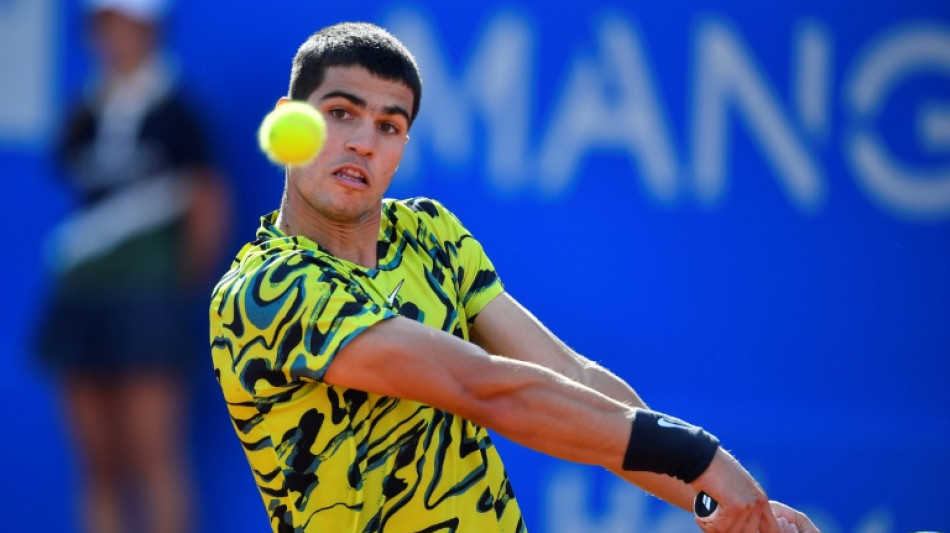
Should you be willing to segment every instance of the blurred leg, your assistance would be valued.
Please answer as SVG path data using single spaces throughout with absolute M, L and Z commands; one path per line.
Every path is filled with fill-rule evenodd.
M 131 472 L 145 499 L 144 509 L 149 533 L 184 533 L 193 529 L 190 519 L 190 505 L 192 495 L 185 451 L 184 432 L 187 402 L 185 388 L 173 376 L 144 373 L 125 380 L 120 392 L 124 432 L 124 442 L 130 462 Z
M 64 394 L 65 409 L 78 453 L 83 475 L 83 486 L 81 494 L 81 503 L 85 530 L 91 533 L 118 533 L 122 531 L 121 483 L 122 479 L 122 451 L 118 443 L 115 386 L 101 379 L 74 376 L 66 378 Z

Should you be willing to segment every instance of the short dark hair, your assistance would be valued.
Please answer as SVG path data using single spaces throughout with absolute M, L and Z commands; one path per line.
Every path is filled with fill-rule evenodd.
M 294 58 L 290 79 L 289 96 L 292 100 L 307 100 L 315 89 L 322 83 L 326 69 L 335 66 L 361 66 L 374 75 L 384 79 L 405 83 L 412 90 L 414 97 L 410 121 L 414 121 L 420 106 L 422 84 L 415 59 L 404 44 L 386 30 L 373 24 L 362 22 L 343 22 L 323 28 L 310 36 L 299 48 Z

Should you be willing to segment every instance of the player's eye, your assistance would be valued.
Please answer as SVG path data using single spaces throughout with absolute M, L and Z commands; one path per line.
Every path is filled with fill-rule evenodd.
M 332 117 L 338 119 L 344 119 L 349 118 L 350 114 L 348 111 L 342 108 L 333 108 L 328 111 L 328 114 Z
M 387 122 L 381 124 L 380 129 L 386 133 L 393 134 L 400 134 L 400 129 L 397 125 L 392 123 Z

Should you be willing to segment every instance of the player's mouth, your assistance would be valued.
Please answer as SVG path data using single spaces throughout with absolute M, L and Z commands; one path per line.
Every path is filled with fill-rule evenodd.
M 337 180 L 347 186 L 355 188 L 363 188 L 368 187 L 369 183 L 365 170 L 355 166 L 347 165 L 336 169 L 332 174 Z

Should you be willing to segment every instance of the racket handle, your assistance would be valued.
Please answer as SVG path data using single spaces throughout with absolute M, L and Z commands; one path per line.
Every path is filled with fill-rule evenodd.
M 715 518 L 715 514 L 718 509 L 718 502 L 706 493 L 701 491 L 696 496 L 694 503 L 694 513 L 696 517 L 703 521 L 711 521 Z

